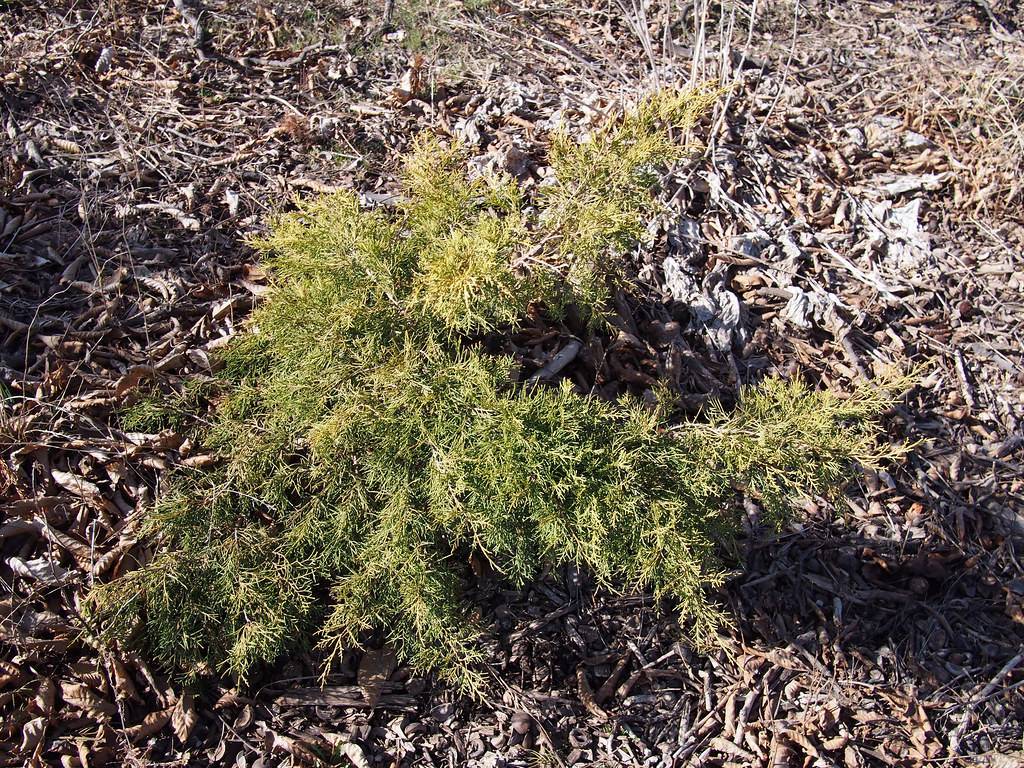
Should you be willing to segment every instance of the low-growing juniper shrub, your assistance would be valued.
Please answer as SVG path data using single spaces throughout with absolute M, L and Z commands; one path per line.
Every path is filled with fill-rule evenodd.
M 359 645 L 371 630 L 381 631 L 407 662 L 474 690 L 480 685 L 479 631 L 459 593 L 470 552 L 514 585 L 526 584 L 547 564 L 573 563 L 588 568 L 602 584 L 643 589 L 672 598 L 696 641 L 708 639 L 724 619 L 707 594 L 725 578 L 717 549 L 738 531 L 737 494 L 748 493 L 772 519 L 782 520 L 795 499 L 837 489 L 855 463 L 874 464 L 891 450 L 876 443 L 877 417 L 890 403 L 888 394 L 866 386 L 843 398 L 773 378 L 746 392 L 733 412 L 714 406 L 700 421 L 671 422 L 665 409 L 629 399 L 612 404 L 561 386 L 517 384 L 513 360 L 484 351 L 482 334 L 510 332 L 530 310 L 556 315 L 570 307 L 599 327 L 614 289 L 623 284 L 625 259 L 656 210 L 651 192 L 657 171 L 683 153 L 671 131 L 690 128 L 717 96 L 712 89 L 654 95 L 581 143 L 557 134 L 550 150 L 555 182 L 528 201 L 512 179 L 468 178 L 462 150 L 429 138 L 418 141 L 406 165 L 404 202 L 396 210 L 364 209 L 355 194 L 339 193 L 301 202 L 255 241 L 271 277 L 271 290 L 221 360 L 219 399 L 211 425 L 195 438 L 220 459 L 211 468 L 179 470 L 148 521 L 161 546 L 153 562 L 95 590 L 92 608 L 110 638 L 137 638 L 155 658 L 186 675 L 225 670 L 243 679 L 257 667 L 305 644 L 317 643 L 331 651 Z

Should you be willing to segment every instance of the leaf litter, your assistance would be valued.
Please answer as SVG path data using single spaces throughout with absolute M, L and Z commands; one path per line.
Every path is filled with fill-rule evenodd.
M 330 5 L 324 44 L 288 43 L 302 22 L 289 12 L 209 3 L 162 15 L 137 3 L 68 15 L 13 2 L 3 34 L 4 153 L 0 165 L 0 301 L 4 518 L 2 524 L 3 759 L 14 764 L 102 764 L 117 760 L 261 764 L 317 762 L 335 753 L 354 764 L 409 764 L 524 765 L 546 759 L 562 764 L 901 764 L 957 757 L 965 764 L 1006 765 L 1019 761 L 1022 724 L 1021 511 L 1022 360 L 1021 39 L 1010 4 L 692 4 L 547 9 L 530 3 L 458 11 L 446 19 L 451 39 L 411 55 L 400 40 L 379 38 L 374 14 L 353 4 Z M 545 170 L 530 161 L 554 124 L 584 133 L 643 86 L 715 76 L 735 89 L 704 131 L 708 151 L 668 187 L 669 212 L 635 266 L 655 304 L 621 301 L 619 342 L 580 350 L 553 375 L 588 379 L 604 397 L 643 392 L 654 378 L 669 380 L 692 410 L 769 371 L 800 371 L 835 390 L 906 364 L 925 363 L 927 374 L 891 424 L 895 434 L 924 440 L 905 465 L 865 476 L 841 506 L 810 499 L 801 522 L 777 536 L 751 535 L 742 552 L 742 573 L 721 593 L 738 621 L 715 653 L 699 654 L 679 644 L 673 620 L 646 597 L 597 592 L 584 574 L 556 572 L 519 594 L 478 576 L 477 605 L 492 628 L 486 650 L 508 685 L 495 702 L 471 702 L 404 670 L 348 654 L 321 690 L 313 656 L 286 660 L 250 695 L 176 691 L 160 672 L 122 649 L 107 663 L 80 623 L 76 600 L 94 580 L 123 573 L 152 556 L 137 529 L 169 466 L 205 460 L 155 413 L 154 431 L 127 430 L 120 414 L 152 393 L 176 394 L 210 374 L 211 354 L 236 332 L 265 280 L 239 241 L 293 193 L 348 187 L 383 205 L 396 188 L 390 158 L 423 126 L 449 132 L 472 144 L 481 164 L 508 168 L 527 183 L 542 184 Z M 517 343 L 540 369 L 567 347 L 557 328 L 524 335 Z

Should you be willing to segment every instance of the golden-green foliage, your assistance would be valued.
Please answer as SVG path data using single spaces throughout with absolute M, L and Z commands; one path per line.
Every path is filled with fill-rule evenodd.
M 516 585 L 530 580 L 545 564 L 575 563 L 589 568 L 605 584 L 651 589 L 673 598 L 698 638 L 706 637 L 721 619 L 705 592 L 724 578 L 715 548 L 736 531 L 735 495 L 743 488 L 779 518 L 795 497 L 826 492 L 840 483 L 851 463 L 875 461 L 874 418 L 887 403 L 886 395 L 867 388 L 844 400 L 776 380 L 748 393 L 735 413 L 715 409 L 706 422 L 671 425 L 663 414 L 631 401 L 614 404 L 579 395 L 568 386 L 527 388 L 513 384 L 511 360 L 485 353 L 475 338 L 513 325 L 531 302 L 595 301 L 617 277 L 614 255 L 638 230 L 650 204 L 651 169 L 678 154 L 665 131 L 667 124 L 690 121 L 711 97 L 700 94 L 656 97 L 579 148 L 559 137 L 553 155 L 561 184 L 545 194 L 539 214 L 528 215 L 518 189 L 508 181 L 466 180 L 459 151 L 421 141 L 407 166 L 406 203 L 395 213 L 363 210 L 350 193 L 322 197 L 278 218 L 258 244 L 273 274 L 273 290 L 223 359 L 225 399 L 203 441 L 222 458 L 215 468 L 179 473 L 173 490 L 150 515 L 151 530 L 162 535 L 163 547 L 155 562 L 96 591 L 94 605 L 109 634 L 128 637 L 139 628 L 151 654 L 189 675 L 214 667 L 244 677 L 257 665 L 311 640 L 333 650 L 360 643 L 368 630 L 382 630 L 408 661 L 471 688 L 478 684 L 474 626 L 458 594 L 468 552 L 475 552 Z M 533 272 L 515 269 L 525 253 L 540 254 Z M 592 287 L 580 289 L 579 269 L 592 270 Z
M 551 147 L 551 162 L 557 184 L 545 190 L 545 221 L 557 235 L 556 263 L 564 266 L 564 274 L 575 298 L 589 308 L 599 309 L 607 302 L 609 277 L 622 279 L 621 253 L 643 236 L 651 207 L 650 192 L 658 168 L 678 159 L 686 149 L 673 139 L 669 128 L 688 131 L 721 94 L 717 89 L 707 87 L 694 91 L 666 94 L 644 100 L 637 108 L 594 132 L 588 141 L 577 142 L 564 132 L 555 133 Z
M 405 208 L 409 245 L 416 250 L 417 272 L 411 301 L 418 309 L 448 329 L 466 333 L 489 330 L 516 322 L 529 300 L 529 284 L 511 269 L 513 258 L 527 240 L 522 211 L 521 192 L 510 180 L 466 180 L 464 160 L 457 148 L 444 148 L 435 140 L 418 140 L 406 166 L 406 185 L 410 199 Z

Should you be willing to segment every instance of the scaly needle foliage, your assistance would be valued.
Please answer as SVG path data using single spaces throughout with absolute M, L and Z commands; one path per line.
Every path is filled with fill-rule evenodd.
M 594 317 L 602 314 L 610 286 L 623 277 L 619 260 L 653 210 L 650 191 L 655 167 L 679 155 L 667 128 L 691 125 L 713 96 L 711 91 L 656 95 L 582 144 L 558 136 L 551 151 L 558 183 L 540 195 L 530 215 L 517 186 L 509 180 L 466 179 L 461 152 L 428 139 L 419 142 L 406 167 L 406 200 L 398 211 L 363 210 L 353 194 L 339 193 L 300 203 L 257 242 L 272 276 L 272 291 L 224 356 L 217 417 L 200 439 L 221 458 L 213 468 L 182 471 L 149 520 L 163 545 L 154 562 L 95 591 L 94 605 L 109 634 L 124 638 L 140 627 L 147 649 L 166 664 L 192 675 L 215 667 L 243 678 L 256 666 L 311 640 L 334 650 L 361 643 L 368 630 L 381 629 L 406 660 L 472 689 L 479 685 L 475 628 L 459 595 L 467 553 L 475 552 L 516 585 L 529 581 L 545 564 L 576 563 L 589 568 L 602 583 L 642 588 L 673 597 L 697 639 L 708 637 L 722 618 L 705 593 L 724 579 L 715 546 L 736 532 L 736 491 L 742 488 L 779 519 L 795 497 L 835 489 L 853 462 L 876 462 L 875 417 L 887 404 L 886 395 L 867 388 L 844 400 L 775 379 L 747 393 L 735 413 L 713 408 L 706 421 L 676 425 L 638 402 L 607 403 L 561 387 L 516 386 L 511 360 L 484 352 L 474 339 L 513 326 L 532 302 L 549 309 L 574 304 Z

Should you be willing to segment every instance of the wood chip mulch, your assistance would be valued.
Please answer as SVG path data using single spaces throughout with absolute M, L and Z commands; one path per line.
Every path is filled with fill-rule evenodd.
M 1024 138 L 1024 11 L 1011 1 L 794 2 L 549 4 L 541 3 L 327 3 L 111 0 L 104 3 L 7 1 L 0 30 L 0 495 L 0 761 L 5 765 L 138 765 L 569 766 L 1024 765 Z M 211 356 L 237 331 L 266 283 L 244 239 L 293 196 L 351 187 L 377 205 L 395 193 L 396 156 L 419 129 L 437 130 L 462 139 L 479 169 L 500 167 L 530 185 L 541 183 L 544 136 L 557 124 L 582 133 L 647 87 L 711 78 L 731 86 L 697 136 L 706 148 L 665 181 L 666 213 L 636 257 L 637 293 L 618 297 L 615 334 L 581 344 L 578 329 L 535 321 L 511 341 L 526 373 L 554 371 L 605 397 L 645 392 L 656 379 L 669 381 L 691 412 L 771 372 L 803 376 L 836 391 L 913 368 L 919 381 L 887 421 L 892 439 L 916 443 L 906 462 L 856 479 L 842 499 L 813 499 L 785 531 L 765 531 L 749 503 L 750 530 L 733 554 L 736 575 L 717 596 L 735 622 L 711 648 L 693 649 L 670 609 L 645 596 L 597 590 L 586 573 L 557 569 L 519 593 L 481 571 L 471 589 L 483 623 L 493 686 L 487 700 L 471 701 L 398 665 L 388 648 L 348 653 L 322 687 L 315 653 L 283 661 L 246 690 L 220 678 L 188 691 L 134 653 L 99 644 L 80 610 L 86 590 L 152 555 L 139 526 L 172 467 L 205 459 L 181 434 L 128 432 L 120 414 L 146 391 L 177 392 L 188 380 L 209 375 Z

